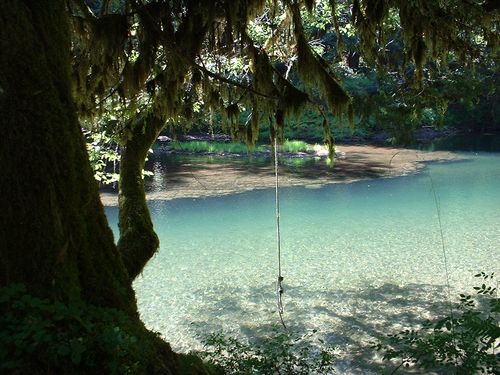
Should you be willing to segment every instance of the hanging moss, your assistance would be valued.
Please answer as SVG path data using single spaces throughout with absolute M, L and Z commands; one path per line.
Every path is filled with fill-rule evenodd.
M 125 58 L 125 47 L 128 37 L 128 22 L 126 16 L 119 14 L 109 14 L 98 17 L 72 17 L 72 25 L 74 34 L 73 49 L 76 56 L 74 66 L 74 97 L 83 113 L 87 113 L 91 116 L 94 111 L 99 112 L 102 108 L 95 103 L 106 95 L 109 88 L 117 84 Z
M 398 13 L 406 55 L 405 65 L 413 62 L 415 66 L 415 80 L 421 82 L 423 77 L 423 69 L 428 56 L 432 55 L 436 59 L 445 59 L 448 52 L 454 52 L 465 62 L 479 57 L 479 46 L 482 42 L 477 42 L 473 36 L 485 31 L 492 29 L 499 20 L 499 11 L 485 13 L 483 7 L 480 2 L 452 0 L 448 1 L 430 1 L 418 0 L 414 1 L 354 0 L 352 8 L 353 22 L 356 27 L 361 43 L 361 47 L 365 57 L 377 61 L 385 61 L 381 57 L 384 51 L 385 42 L 383 38 L 385 23 L 388 18 Z M 489 43 L 498 37 L 497 32 L 494 38 L 484 38 Z
M 259 113 L 257 105 L 252 111 L 251 118 L 251 127 L 250 125 L 251 133 L 251 137 L 249 140 L 249 144 L 247 141 L 247 145 L 250 144 L 252 148 L 253 147 L 258 139 L 259 135 L 259 120 L 260 118 Z
M 229 131 L 233 139 L 239 139 L 240 135 L 239 120 L 240 110 L 237 103 L 232 103 L 225 107 L 224 106 L 223 116 L 226 127 L 224 128 Z
M 252 85 L 255 90 L 270 97 L 278 97 L 278 92 L 273 82 L 274 70 L 271 64 L 267 53 L 262 49 L 255 47 L 252 40 L 247 35 L 245 37 L 248 43 L 248 51 L 251 61 L 250 67 L 253 74 Z
M 309 96 L 304 92 L 298 89 L 294 86 L 287 80 L 280 75 L 276 74 L 277 87 L 279 88 L 280 98 L 278 103 L 278 107 L 282 109 L 286 117 L 298 117 L 304 108 L 310 101 Z
M 366 2 L 365 11 L 365 18 L 369 24 L 380 26 L 383 20 L 387 17 L 388 13 L 388 4 L 387 0 L 374 0 Z
M 93 43 L 95 43 L 93 47 L 97 49 L 96 53 L 104 53 L 115 58 L 123 54 L 123 48 L 128 36 L 128 24 L 126 16 L 119 14 L 109 14 L 94 19 L 93 24 Z
M 426 45 L 423 37 L 417 37 L 412 48 L 413 58 L 415 62 L 416 70 L 416 75 L 418 82 L 421 82 L 423 77 L 423 67 L 426 57 Z
M 332 73 L 328 72 L 312 52 L 303 34 L 301 33 L 297 33 L 298 67 L 298 71 L 302 79 L 310 84 L 312 82 L 316 82 L 321 93 L 327 104 L 334 114 L 339 115 L 346 107 L 350 102 L 350 98 Z
M 315 4 L 315 0 L 303 0 L 303 2 L 308 12 L 311 13 L 314 11 Z
M 333 113 L 338 116 L 345 110 L 351 102 L 351 98 L 345 91 L 333 74 L 329 71 L 326 63 L 318 56 L 316 56 L 310 48 L 305 37 L 299 8 L 295 4 L 291 4 L 290 9 L 293 15 L 294 27 L 294 32 L 297 43 L 298 65 L 298 72 L 303 81 L 309 84 L 316 83 L 322 96 Z
M 329 0 L 330 10 L 331 8 L 332 19 L 335 31 L 336 37 L 336 42 L 337 54 L 340 54 L 341 50 L 343 46 L 340 30 L 339 19 L 338 21 L 337 10 L 337 5 L 336 7 L 337 0 Z
M 329 159 L 332 161 L 334 160 L 335 152 L 335 144 L 331 129 L 328 122 L 326 118 L 324 118 L 322 123 L 324 138 L 324 142 L 327 147 L 329 155 Z

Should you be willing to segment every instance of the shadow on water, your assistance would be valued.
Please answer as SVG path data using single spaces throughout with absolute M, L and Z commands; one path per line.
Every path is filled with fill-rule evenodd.
M 420 146 L 420 149 L 428 151 L 440 151 L 444 150 L 478 152 L 500 152 L 500 133 L 489 133 L 491 134 L 476 135 L 459 135 L 435 140 L 429 144 Z
M 289 287 L 284 295 L 285 305 L 285 320 L 290 332 L 302 335 L 315 329 L 314 323 L 321 321 L 321 325 L 329 328 L 318 333 L 326 342 L 339 350 L 337 373 L 358 375 L 376 373 L 390 373 L 398 363 L 381 362 L 381 357 L 370 344 L 392 333 L 398 332 L 406 328 L 417 327 L 427 319 L 432 319 L 449 314 L 449 305 L 444 299 L 446 295 L 444 286 L 424 284 L 413 284 L 402 286 L 391 284 L 384 284 L 379 286 L 367 287 L 361 290 L 316 290 L 303 286 Z M 253 341 L 266 337 L 277 328 L 278 317 L 274 304 L 275 298 L 272 285 L 263 285 L 257 288 L 232 287 L 216 288 L 210 291 L 217 296 L 209 303 L 192 312 L 193 317 L 209 316 L 214 318 L 192 321 L 192 326 L 198 335 L 224 331 L 224 321 L 240 317 L 239 335 L 246 339 Z M 248 317 L 266 315 L 267 321 L 256 323 Z M 206 289 L 200 289 L 194 292 L 200 299 L 206 293 Z M 410 374 L 416 371 L 409 369 L 400 369 L 397 374 Z
M 155 181 L 146 180 L 146 187 L 148 191 L 168 188 L 170 186 L 180 186 L 192 183 L 194 178 L 201 184 L 215 175 L 233 178 L 232 184 L 237 184 L 239 179 L 247 179 L 258 180 L 266 177 L 270 178 L 274 175 L 273 164 L 271 158 L 242 157 L 244 158 L 230 157 L 186 156 L 157 155 L 149 163 L 146 168 L 155 171 Z M 346 181 L 381 177 L 386 176 L 391 167 L 388 163 L 383 163 L 371 161 L 361 155 L 356 155 L 347 160 L 339 160 L 331 167 L 326 164 L 325 160 L 317 160 L 313 158 L 285 158 L 281 160 L 280 171 L 280 177 L 285 180 L 289 178 L 295 178 L 309 180 L 334 178 L 338 181 Z

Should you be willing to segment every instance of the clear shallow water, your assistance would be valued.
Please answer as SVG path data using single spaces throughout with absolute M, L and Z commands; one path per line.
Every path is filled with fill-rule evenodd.
M 446 313 L 447 279 L 433 186 L 439 201 L 451 295 L 470 290 L 476 271 L 500 271 L 500 154 L 471 154 L 466 161 L 431 164 L 419 175 L 324 186 L 318 189 L 295 187 L 281 189 L 282 265 L 284 277 L 285 320 L 292 329 L 302 332 L 318 329 L 320 335 L 339 347 L 341 373 L 364 373 L 371 364 L 371 354 L 361 348 L 375 337 L 416 323 L 435 314 Z M 142 318 L 148 327 L 161 333 L 174 349 L 184 351 L 200 347 L 199 335 L 220 330 L 245 336 L 265 335 L 277 322 L 275 287 L 277 260 L 275 236 L 274 191 L 270 189 L 219 197 L 150 202 L 151 214 L 161 241 L 161 249 L 134 284 Z M 107 207 L 107 213 L 112 227 L 116 230 L 117 208 Z

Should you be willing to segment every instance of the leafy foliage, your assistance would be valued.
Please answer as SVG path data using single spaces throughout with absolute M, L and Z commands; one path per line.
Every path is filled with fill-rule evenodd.
M 500 300 L 498 296 L 498 285 L 494 273 L 489 274 L 482 272 L 474 276 L 482 280 L 482 284 L 473 288 L 477 293 L 476 298 L 470 295 L 460 294 L 460 302 L 456 310 L 452 310 L 450 315 L 441 319 L 436 322 L 426 321 L 421 329 L 408 329 L 394 335 L 389 335 L 386 343 L 378 343 L 375 348 L 383 352 L 385 360 L 398 359 L 402 362 L 393 373 L 401 366 L 416 366 L 423 370 L 440 369 L 448 369 L 457 374 L 470 374 L 479 373 L 498 374 L 500 370 L 500 354 L 498 353 L 500 333 Z
M 269 147 L 262 145 L 258 145 L 253 148 L 249 149 L 246 145 L 241 143 L 225 142 L 195 141 L 182 142 L 178 141 L 172 141 L 167 146 L 173 150 L 194 153 L 213 153 L 217 154 L 230 153 L 246 154 L 250 151 L 257 152 L 269 152 Z M 291 153 L 306 152 L 310 152 L 313 150 L 313 146 L 306 143 L 306 142 L 298 140 L 285 140 L 279 148 L 279 152 Z
M 152 352 L 152 340 L 144 340 L 145 331 L 141 332 L 134 323 L 121 311 L 113 309 L 97 307 L 80 302 L 67 304 L 61 302 L 38 298 L 29 294 L 25 286 L 19 283 L 0 288 L 0 369 L 0 373 L 44 373 L 79 374 L 96 373 L 119 374 L 136 374 L 145 372 L 141 364 Z
M 271 123 L 269 135 L 281 138 L 286 120 L 297 117 L 306 105 L 320 108 L 318 127 L 325 129 L 325 142 L 333 153 L 333 141 L 327 111 L 339 117 L 344 113 L 352 120 L 352 99 L 341 83 L 339 70 L 357 69 L 361 54 L 371 66 L 375 61 L 381 69 L 396 75 L 397 86 L 402 90 L 380 91 L 388 100 L 397 92 L 407 97 L 387 112 L 413 116 L 422 106 L 407 99 L 421 95 L 414 88 L 426 80 L 433 79 L 433 71 L 426 62 L 429 58 L 447 63 L 450 53 L 456 59 L 473 63 L 495 55 L 497 43 L 498 9 L 487 2 L 450 0 L 429 2 L 415 1 L 362 0 L 342 1 L 329 0 L 235 1 L 202 2 L 198 1 L 156 2 L 128 1 L 74 1 L 69 2 L 69 10 L 72 16 L 75 96 L 81 118 L 105 111 L 110 107 L 120 108 L 124 122 L 117 131 L 122 142 L 150 127 L 159 132 L 165 126 L 188 128 L 195 115 L 203 111 L 220 114 L 224 131 L 252 146 L 258 138 L 259 129 L 262 124 Z M 249 120 L 241 122 L 238 115 L 245 111 Z M 367 105 L 358 105 L 359 115 Z
M 313 146 L 309 146 L 306 142 L 298 140 L 285 140 L 284 144 L 278 149 L 282 152 L 292 153 L 305 152 L 311 151 L 312 147 Z
M 103 184 L 110 184 L 118 181 L 119 177 L 116 169 L 119 158 L 119 148 L 113 136 L 108 134 L 106 131 L 84 130 L 84 134 L 86 138 L 86 145 L 90 163 L 94 173 L 94 178 L 99 182 Z M 112 166 L 113 170 L 109 171 L 110 166 Z
M 249 150 L 247 146 L 241 143 L 225 142 L 194 141 L 184 142 L 176 141 L 172 141 L 169 145 L 173 150 L 197 153 L 197 152 L 216 153 L 247 153 Z M 262 146 L 258 146 L 253 150 L 260 152 L 266 151 L 266 148 Z
M 222 333 L 211 334 L 204 341 L 206 351 L 196 353 L 209 363 L 214 365 L 226 374 L 260 374 L 264 375 L 285 374 L 294 375 L 329 374 L 333 373 L 333 365 L 335 358 L 332 347 L 326 346 L 321 340 L 318 346 L 314 345 L 307 339 L 309 335 L 298 336 L 274 329 L 270 337 L 251 343 L 244 343 L 233 337 L 226 336 Z

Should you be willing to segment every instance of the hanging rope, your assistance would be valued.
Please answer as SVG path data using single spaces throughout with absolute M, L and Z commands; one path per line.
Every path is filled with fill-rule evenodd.
M 437 220 L 438 222 L 441 246 L 446 277 L 446 292 L 450 315 L 452 322 L 455 320 L 453 305 L 451 297 L 451 285 L 450 281 L 449 268 L 447 256 L 442 222 L 441 215 L 441 209 L 439 197 L 430 171 L 427 167 L 427 175 L 429 179 L 431 185 L 431 189 L 436 210 L 437 214 Z M 453 338 L 454 346 L 458 348 L 457 340 L 455 334 L 455 329 L 453 323 L 451 326 L 451 331 Z M 391 158 L 389 164 L 390 165 L 397 154 L 398 154 L 402 151 L 397 151 Z M 401 367 L 403 363 L 394 369 L 391 373 L 391 375 L 395 373 Z M 418 152 L 415 152 L 416 158 L 420 162 L 420 158 Z M 455 358 L 455 365 L 458 369 L 458 360 L 459 359 Z
M 275 184 L 275 200 L 276 222 L 277 256 L 278 254 L 278 274 L 276 290 L 278 312 L 281 323 L 286 330 L 286 326 L 283 317 L 284 310 L 283 308 L 282 297 L 284 290 L 282 286 L 283 277 L 281 271 L 281 244 L 280 221 L 280 215 L 279 192 L 279 177 L 278 150 L 278 146 L 277 135 L 275 135 L 274 142 L 274 150 Z
M 441 209 L 440 202 L 430 170 L 428 170 L 428 175 L 431 185 L 435 206 L 436 208 L 440 234 L 441 244 L 445 271 L 446 275 L 447 293 L 447 298 L 452 322 L 455 321 L 454 311 L 451 296 L 451 287 L 449 271 L 449 267 L 447 257 L 444 237 L 443 228 L 441 217 Z M 455 324 L 451 324 L 451 331 L 454 345 L 457 349 L 458 345 L 455 330 Z M 455 365 L 458 369 L 458 358 L 454 357 Z

